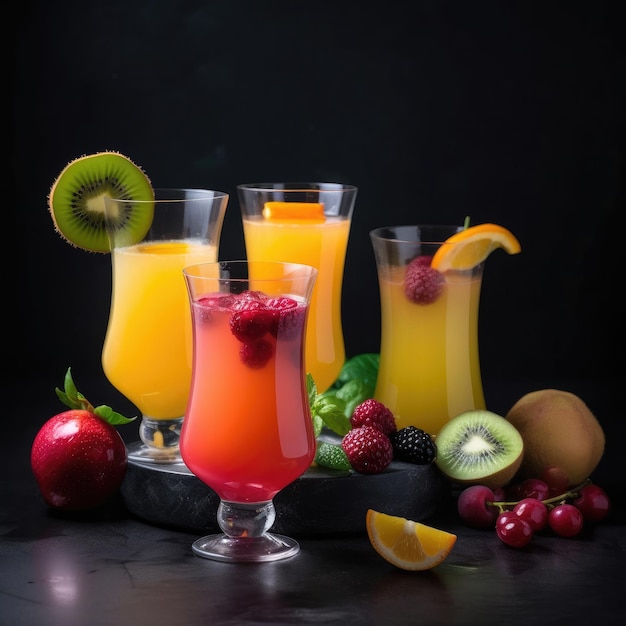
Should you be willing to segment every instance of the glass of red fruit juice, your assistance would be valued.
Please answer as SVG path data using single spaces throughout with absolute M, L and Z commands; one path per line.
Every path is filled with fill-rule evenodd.
M 220 561 L 239 562 L 273 561 L 293 556 L 300 550 L 295 539 L 269 532 L 275 520 L 274 496 L 308 469 L 314 458 L 316 445 L 306 387 L 305 354 L 305 332 L 311 294 L 318 270 L 303 264 L 271 262 L 222 261 L 191 266 L 183 270 L 192 310 L 193 344 L 192 380 L 189 400 L 181 434 L 180 449 L 183 460 L 190 470 L 220 497 L 216 521 L 223 532 L 203 537 L 194 542 L 192 547 L 195 555 Z

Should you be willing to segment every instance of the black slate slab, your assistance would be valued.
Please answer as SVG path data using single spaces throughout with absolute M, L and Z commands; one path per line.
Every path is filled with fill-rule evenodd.
M 297 536 L 365 532 L 365 515 L 368 508 L 418 521 L 425 520 L 435 513 L 444 495 L 449 494 L 449 486 L 434 465 L 421 465 L 393 462 L 383 473 L 372 475 L 364 475 L 354 472 L 342 472 L 313 467 L 275 496 L 276 518 L 272 531 Z M 122 495 L 129 512 L 150 523 L 201 533 L 218 531 L 216 516 L 219 499 L 216 493 L 202 482 L 183 465 L 159 465 L 130 462 L 122 489 Z

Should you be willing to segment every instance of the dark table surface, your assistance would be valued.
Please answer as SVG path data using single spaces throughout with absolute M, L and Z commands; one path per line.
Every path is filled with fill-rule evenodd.
M 13 382 L 3 390 L 9 434 L 2 442 L 0 495 L 0 625 L 52 625 L 147 624 L 151 626 L 210 624 L 500 624 L 542 624 L 602 623 L 606 625 L 626 623 L 626 512 L 623 502 L 626 482 L 621 449 L 625 434 L 621 379 L 610 381 L 523 381 L 485 383 L 489 408 L 502 413 L 524 392 L 552 385 L 579 394 L 591 406 L 606 431 L 606 452 L 592 479 L 608 491 L 614 506 L 609 518 L 572 540 L 547 534 L 535 537 L 528 547 L 519 551 L 503 545 L 492 531 L 473 530 L 460 524 L 454 508 L 454 491 L 426 523 L 454 532 L 459 537 L 448 559 L 428 572 L 407 572 L 394 568 L 375 553 L 364 531 L 348 535 L 299 537 L 301 552 L 293 559 L 267 564 L 223 564 L 199 558 L 190 551 L 196 533 L 150 524 L 129 514 L 121 498 L 95 515 L 61 515 L 45 508 L 30 470 L 29 450 L 37 430 L 47 418 L 63 409 L 52 390 L 63 380 L 41 380 Z M 109 403 L 107 387 L 100 380 L 78 385 L 96 404 Z M 127 442 L 136 439 L 136 425 L 121 428 Z

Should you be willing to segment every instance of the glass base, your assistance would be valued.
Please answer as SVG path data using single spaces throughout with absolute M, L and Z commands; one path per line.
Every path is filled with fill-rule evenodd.
M 132 462 L 155 464 L 180 465 L 186 467 L 182 458 L 178 447 L 164 448 L 157 448 L 151 447 L 140 441 L 127 444 L 128 460 Z
M 184 464 L 180 454 L 179 444 L 183 418 L 165 419 L 158 420 L 143 416 L 139 428 L 140 441 L 127 446 L 128 459 L 132 461 L 147 463 L 172 464 Z
M 197 556 L 223 562 L 269 562 L 289 558 L 298 554 L 300 547 L 296 540 L 282 535 L 271 533 L 266 533 L 257 537 L 230 537 L 224 534 L 209 535 L 196 540 L 192 545 L 192 550 Z

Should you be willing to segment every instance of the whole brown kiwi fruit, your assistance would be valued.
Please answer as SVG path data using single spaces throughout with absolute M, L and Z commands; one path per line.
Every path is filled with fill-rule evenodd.
M 512 407 L 505 416 L 519 431 L 524 441 L 524 457 L 518 472 L 518 478 L 541 478 L 543 471 L 549 466 L 556 466 L 562 469 L 568 477 L 571 486 L 580 484 L 591 475 L 599 463 L 604 452 L 605 436 L 601 425 L 583 400 L 573 393 L 556 389 L 541 389 L 529 393 L 521 397 Z

